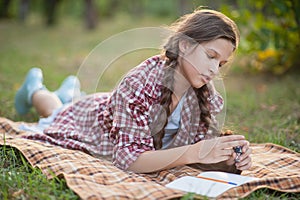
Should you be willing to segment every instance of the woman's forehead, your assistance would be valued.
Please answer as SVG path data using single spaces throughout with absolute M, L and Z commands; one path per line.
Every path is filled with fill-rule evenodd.
M 208 50 L 214 51 L 215 53 L 219 54 L 219 56 L 225 59 L 226 59 L 231 56 L 231 55 L 235 48 L 234 47 L 231 41 L 221 38 L 207 42 L 200 44 Z

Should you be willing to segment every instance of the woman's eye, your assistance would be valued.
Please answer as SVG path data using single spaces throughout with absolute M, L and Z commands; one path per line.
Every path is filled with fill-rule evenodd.
M 227 62 L 220 62 L 219 64 L 219 68 L 220 68 L 227 64 Z
M 210 59 L 214 59 L 215 57 L 214 56 L 207 53 L 207 57 Z

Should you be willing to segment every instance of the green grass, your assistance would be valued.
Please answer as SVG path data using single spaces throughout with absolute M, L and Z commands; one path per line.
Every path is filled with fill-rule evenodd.
M 233 74 L 224 79 L 227 90 L 227 113 L 225 125 L 229 128 L 234 130 L 238 133 L 246 135 L 250 142 L 260 143 L 265 142 L 270 142 L 285 146 L 299 152 L 300 148 L 299 144 L 300 140 L 299 136 L 300 134 L 300 99 L 299 74 L 290 74 L 283 77 L 272 77 L 264 75 L 248 76 L 237 76 Z
M 0 21 L 1 44 L 0 55 L 0 89 L 1 93 L 0 102 L 0 116 L 9 118 L 15 121 L 23 121 L 32 122 L 38 119 L 36 112 L 32 110 L 28 115 L 22 116 L 17 115 L 13 106 L 13 99 L 16 91 L 21 84 L 27 71 L 34 66 L 40 67 L 44 72 L 44 81 L 49 90 L 55 90 L 66 76 L 70 74 L 76 74 L 84 59 L 96 45 L 110 36 L 134 27 L 157 26 L 170 23 L 173 19 L 156 19 L 142 18 L 137 22 L 133 19 L 125 15 L 121 15 L 110 20 L 102 20 L 95 31 L 85 31 L 83 23 L 69 19 L 61 19 L 57 27 L 46 28 L 36 16 L 31 16 L 27 24 L 23 25 L 13 21 Z M 225 127 L 245 135 L 250 141 L 255 143 L 270 142 L 282 145 L 297 151 L 300 150 L 299 143 L 300 99 L 299 74 L 292 74 L 281 77 L 257 76 L 236 73 L 227 75 L 224 79 L 227 99 Z M 47 180 L 40 170 L 31 167 L 18 150 L 3 145 L 0 149 L 0 190 L 0 199 L 78 199 L 77 195 L 70 190 L 63 179 L 57 178 Z M 143 59 L 157 52 L 156 50 L 143 50 L 124 55 L 114 62 L 100 82 L 101 84 L 96 86 L 97 90 L 107 90 L 113 88 L 123 73 Z M 300 199 L 300 194 L 281 193 L 265 189 L 261 189 L 251 194 L 247 199 Z
M 60 179 L 56 177 L 50 180 L 45 177 L 39 169 L 34 168 L 29 164 L 21 153 L 17 150 L 13 148 L 4 146 L 0 148 L 0 199 L 46 199 L 44 200 L 53 199 L 59 199 L 63 200 L 70 199 L 80 199 L 73 191 L 68 188 L 64 179 Z

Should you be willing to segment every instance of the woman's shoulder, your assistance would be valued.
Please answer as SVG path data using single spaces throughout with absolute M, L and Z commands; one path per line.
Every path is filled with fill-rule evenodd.
M 131 70 L 125 75 L 124 80 L 131 81 L 139 81 L 140 83 L 147 82 L 147 80 L 152 79 L 152 81 L 159 80 L 161 79 L 159 78 L 163 76 L 164 70 L 163 71 L 166 62 L 162 55 L 155 55 L 145 60 Z
M 141 95 L 142 94 L 146 94 L 153 97 L 155 96 L 159 96 L 160 92 L 160 86 L 162 85 L 162 81 L 164 72 L 165 60 L 161 55 L 155 55 L 145 60 L 138 65 L 127 73 L 123 78 L 118 86 L 115 90 L 114 93 L 125 95 L 129 95 L 132 93 Z
M 162 68 L 163 70 L 165 64 L 165 60 L 162 55 L 155 55 L 145 60 L 138 65 L 134 68 L 132 69 L 133 73 L 134 71 L 138 71 L 140 75 L 141 72 L 141 75 L 146 75 L 146 77 L 148 73 L 154 70 L 158 71 L 162 71 Z
M 144 62 L 140 63 L 148 66 L 163 66 L 165 63 L 165 59 L 163 55 L 155 55 L 147 59 Z

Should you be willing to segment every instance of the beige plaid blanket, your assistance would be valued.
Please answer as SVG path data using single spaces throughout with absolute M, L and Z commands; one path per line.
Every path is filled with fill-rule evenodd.
M 96 158 L 80 151 L 72 150 L 36 141 L 21 138 L 26 132 L 17 130 L 18 123 L 9 120 L 5 118 L 0 118 L 0 145 L 7 145 L 15 147 L 22 152 L 32 166 L 40 168 L 47 177 L 51 178 L 53 174 L 66 179 L 68 187 L 78 194 L 83 199 L 169 199 L 182 197 L 185 193 L 181 191 L 165 187 L 166 184 L 180 177 L 188 175 L 195 176 L 202 171 L 188 166 L 184 166 L 149 174 L 137 174 L 123 171 L 112 165 L 110 161 L 104 158 Z M 231 199 L 244 197 L 248 195 L 252 192 L 260 188 L 268 188 L 279 191 L 286 192 L 300 192 L 300 154 L 278 145 L 267 143 L 265 144 L 252 144 L 253 152 L 253 165 L 251 169 L 242 172 L 242 175 L 258 177 L 260 179 L 231 189 L 219 196 L 218 199 Z

